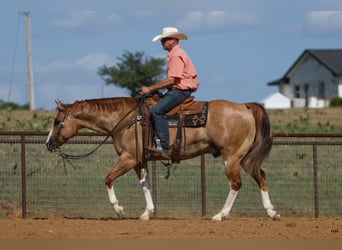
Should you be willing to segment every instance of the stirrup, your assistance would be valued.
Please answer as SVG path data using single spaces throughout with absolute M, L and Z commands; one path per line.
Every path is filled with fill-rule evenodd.
M 169 160 L 171 159 L 169 155 L 167 154 L 168 153 L 160 150 L 157 150 L 153 148 L 146 147 L 146 151 L 153 157 L 160 157 L 165 160 Z

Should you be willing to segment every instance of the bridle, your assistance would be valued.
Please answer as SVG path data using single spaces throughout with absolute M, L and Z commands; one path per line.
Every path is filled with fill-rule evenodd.
M 65 166 L 65 162 L 64 160 L 67 160 L 72 166 L 74 165 L 70 162 L 70 158 L 76 160 L 85 158 L 97 151 L 109 138 L 110 137 L 114 137 L 115 134 L 122 129 L 126 127 L 126 128 L 130 128 L 132 125 L 136 123 L 142 119 L 143 118 L 139 115 L 135 118 L 125 123 L 121 124 L 123 120 L 129 116 L 137 107 L 133 106 L 119 121 L 109 133 L 103 141 L 92 150 L 90 152 L 83 154 L 78 154 L 74 155 L 65 153 L 61 150 L 58 151 L 58 156 L 60 156 L 63 160 L 64 164 Z M 58 133 L 58 139 L 64 126 L 64 122 L 68 114 L 67 110 L 65 110 L 65 115 L 63 120 L 59 125 L 60 127 Z

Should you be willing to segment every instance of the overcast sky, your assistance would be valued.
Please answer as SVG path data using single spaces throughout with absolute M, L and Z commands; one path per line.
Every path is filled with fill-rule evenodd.
M 0 100 L 23 104 L 28 102 L 27 91 L 27 81 L 25 27 L 25 17 L 21 14 L 25 9 L 30 11 L 35 108 L 55 109 L 55 99 L 59 99 L 66 103 L 84 99 L 108 97 L 128 96 L 127 90 L 110 85 L 106 85 L 97 72 L 98 67 L 104 65 L 113 66 L 125 51 L 135 52 L 142 51 L 149 57 L 166 57 L 166 51 L 162 50 L 160 43 L 151 41 L 154 36 L 161 33 L 163 26 L 174 26 L 188 35 L 189 39 L 180 43 L 192 58 L 199 74 L 200 88 L 194 95 L 199 100 L 226 99 L 237 102 L 259 102 L 270 94 L 278 91 L 276 87 L 268 87 L 267 83 L 283 76 L 288 69 L 305 49 L 342 48 L 342 0 L 302 0 L 298 1 L 256 0 L 212 0 L 208 1 L 184 0 L 165 1 L 159 0 L 99 0 L 95 1 L 79 0 L 62 0 L 56 1 L 40 0 L 1 0 L 0 7 Z

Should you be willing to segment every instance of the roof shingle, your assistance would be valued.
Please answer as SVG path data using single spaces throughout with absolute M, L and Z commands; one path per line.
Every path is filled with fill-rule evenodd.
M 308 49 L 307 52 L 317 60 L 331 70 L 334 75 L 342 75 L 342 49 Z
M 289 83 L 289 79 L 288 74 L 292 71 L 299 61 L 301 61 L 303 57 L 307 54 L 308 54 L 323 65 L 329 70 L 331 71 L 334 76 L 342 76 L 342 49 L 309 49 L 305 50 L 288 70 L 284 75 L 282 78 L 270 82 L 266 84 L 270 86 L 278 85 L 281 83 Z

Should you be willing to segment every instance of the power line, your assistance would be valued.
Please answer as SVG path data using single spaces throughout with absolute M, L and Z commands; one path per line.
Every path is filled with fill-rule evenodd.
M 13 85 L 14 73 L 15 73 L 16 59 L 18 47 L 19 34 L 20 28 L 20 18 L 22 14 L 22 12 L 18 12 L 17 24 L 15 36 L 14 48 L 12 60 L 10 75 L 9 82 L 8 100 L 6 101 L 10 102 L 11 94 Z

